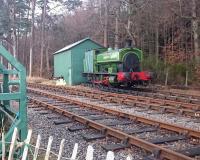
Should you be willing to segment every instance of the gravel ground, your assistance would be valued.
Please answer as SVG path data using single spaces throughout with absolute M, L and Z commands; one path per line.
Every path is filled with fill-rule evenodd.
M 173 124 L 196 130 L 200 130 L 200 118 L 193 118 L 180 115 L 175 115 L 171 113 L 166 113 L 162 114 L 157 112 L 159 111 L 151 110 L 144 111 L 143 108 L 139 107 L 131 107 L 127 105 L 116 105 L 116 103 L 111 103 L 99 100 L 94 102 L 93 99 L 87 98 L 87 97 L 71 95 L 66 95 L 66 93 L 59 93 L 59 95 L 65 96 L 68 98 L 69 98 L 81 101 L 88 103 L 93 103 L 91 104 L 99 105 L 104 107 L 122 111 L 124 112 L 131 113 L 136 115 L 141 116 L 152 119 L 170 123 L 171 124 Z
M 127 105 L 117 105 L 113 103 L 103 102 L 99 100 L 98 102 L 91 102 L 91 100 L 89 98 L 83 97 L 78 96 L 74 97 L 71 96 L 72 99 L 74 99 L 82 101 L 87 103 L 91 103 L 96 105 L 100 105 L 104 107 L 113 109 L 118 110 L 125 112 L 130 113 L 148 118 L 165 122 L 169 122 L 168 123 L 177 125 L 196 130 L 200 130 L 200 119 L 183 116 L 179 115 L 175 115 L 171 113 L 163 113 L 165 114 L 157 113 L 159 112 L 154 110 L 142 111 L 138 111 L 144 109 L 140 107 L 131 107 Z M 67 98 L 68 96 L 67 94 L 67 96 L 65 95 Z
M 84 134 L 95 133 L 96 131 L 91 129 L 82 131 L 73 132 L 69 132 L 66 128 L 73 124 L 55 126 L 52 121 L 46 118 L 47 115 L 40 115 L 37 111 L 35 115 L 31 115 L 36 111 L 32 111 L 30 116 L 33 116 L 30 121 L 34 124 L 33 128 L 37 130 L 34 133 L 35 136 L 39 133 L 45 136 L 44 141 L 44 146 L 47 146 L 48 138 L 51 134 L 54 138 L 55 143 L 53 143 L 53 147 L 56 153 L 57 152 L 56 147 L 58 150 L 61 139 L 65 137 L 67 145 L 65 148 L 65 154 L 64 152 L 65 157 L 70 157 L 74 143 L 78 142 L 80 144 L 78 156 L 78 159 L 84 159 L 87 147 L 89 144 L 93 146 L 95 150 L 94 155 L 94 159 L 102 160 L 106 158 L 106 153 L 101 147 L 101 145 L 106 144 L 117 143 L 117 140 L 113 138 L 107 138 L 103 140 L 99 140 L 92 142 L 88 143 L 84 141 L 81 135 Z M 104 107 L 110 108 L 123 111 L 123 112 L 132 113 L 139 116 L 143 116 L 152 119 L 166 122 L 198 130 L 200 130 L 200 124 L 199 126 L 200 121 L 196 120 L 193 118 L 171 114 L 161 114 L 157 111 L 151 110 L 146 111 L 139 107 L 132 107 L 125 105 L 119 105 L 115 103 L 108 103 L 104 101 L 96 100 L 80 96 L 66 95 L 66 93 L 64 95 L 67 97 L 85 102 L 103 106 Z M 145 152 L 137 148 L 133 147 L 130 149 L 121 150 L 115 153 L 116 159 L 126 159 L 127 154 L 131 154 L 133 157 L 133 159 L 142 159 L 142 155 L 145 155 Z M 166 144 L 162 146 L 174 150 L 182 150 L 196 145 L 192 143 L 191 144 L 191 140 L 179 140 L 181 141 Z M 137 137 L 147 139 L 145 140 L 150 140 L 154 137 L 153 139 L 157 138 L 168 137 L 175 134 L 170 132 L 164 133 L 161 129 L 160 131 L 143 133 L 136 135 Z M 120 125 L 114 127 L 120 129 L 136 128 L 142 124 L 132 124 L 130 125 Z M 98 120 L 100 123 L 112 121 L 112 119 L 107 119 L 105 120 Z M 67 108 L 67 106 L 63 104 L 62 108 Z M 40 128 L 41 125 L 46 127 Z M 29 110 L 34 110 L 33 108 Z M 40 119 L 36 117 L 37 115 Z M 36 122 L 39 121 L 39 124 Z M 79 109 L 76 110 L 79 111 Z M 73 106 L 75 105 L 70 105 Z M 86 110 L 88 109 L 83 109 Z M 43 123 L 44 120 L 44 125 Z
M 94 159 L 103 160 L 105 160 L 106 156 L 106 151 L 102 149 L 101 145 L 106 144 L 110 144 L 118 141 L 114 138 L 111 138 L 111 137 L 101 140 L 94 141 L 90 142 L 86 142 L 82 137 L 83 134 L 95 133 L 96 131 L 91 129 L 73 132 L 68 132 L 67 128 L 75 124 L 79 125 L 79 123 L 74 123 L 59 125 L 55 126 L 52 120 L 47 118 L 49 116 L 53 116 L 57 115 L 55 113 L 46 115 L 42 115 L 39 113 L 43 111 L 37 111 L 37 108 L 28 108 L 28 113 L 29 127 L 33 129 L 33 141 L 36 140 L 38 134 L 42 135 L 42 146 L 40 147 L 45 148 L 47 145 L 49 136 L 53 136 L 54 140 L 53 141 L 52 148 L 53 152 L 58 153 L 59 146 L 62 139 L 66 139 L 64 151 L 63 155 L 65 156 L 63 157 L 71 157 L 71 154 L 75 143 L 79 143 L 78 155 L 78 159 L 81 160 L 85 159 L 86 150 L 88 145 L 92 145 L 94 148 Z M 118 160 L 125 160 L 128 154 L 132 155 L 133 159 L 137 160 L 142 159 L 143 155 L 147 154 L 146 153 L 146 152 L 133 146 L 129 149 L 126 149 L 115 152 L 115 159 Z M 52 154 L 51 156 L 52 160 L 56 159 Z M 65 119 L 65 117 L 61 118 L 58 114 L 59 119 Z M 41 156 L 45 154 L 46 153 L 42 152 L 40 154 Z

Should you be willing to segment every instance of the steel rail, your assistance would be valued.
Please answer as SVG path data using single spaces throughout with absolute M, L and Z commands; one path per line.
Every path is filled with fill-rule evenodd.
M 47 108 L 52 110 L 63 115 L 88 126 L 97 130 L 102 131 L 102 130 L 106 131 L 106 135 L 109 135 L 121 140 L 127 140 L 128 143 L 143 149 L 152 153 L 156 152 L 159 153 L 159 158 L 161 159 L 165 158 L 171 160 L 191 160 L 193 159 L 189 157 L 179 153 L 165 148 L 151 143 L 142 139 L 136 137 L 125 133 L 121 131 L 117 130 L 102 124 L 96 122 L 81 116 L 79 116 L 71 112 L 64 110 L 60 108 L 38 100 L 31 98 L 30 97 L 31 102 L 33 102 Z
M 200 96 L 198 95 L 189 94 L 176 92 L 174 90 L 174 92 L 172 91 L 158 90 L 157 94 L 167 94 L 167 96 L 179 96 L 176 98 L 187 98 L 187 96 L 189 101 L 190 99 L 191 98 L 195 98 L 200 99 Z M 55 87 L 54 85 L 50 84 L 42 84 L 36 83 L 38 84 L 34 83 L 29 83 L 29 85 L 35 85 L 40 86 L 42 85 L 51 86 Z M 65 89 L 69 89 L 72 87 L 66 86 L 64 86 Z M 145 92 L 144 92 L 136 91 L 142 93 L 147 93 Z M 55 86 L 57 87 L 61 87 L 59 86 Z M 86 88 L 89 88 L 87 87 L 83 86 Z M 153 93 L 155 94 L 154 91 Z M 159 99 L 158 96 L 157 98 Z M 77 89 L 76 87 L 75 89 Z M 79 89 L 81 89 L 80 87 Z M 140 96 L 139 94 L 138 96 Z M 156 98 L 155 96 L 154 98 Z M 177 99 L 176 100 L 177 102 Z
M 166 112 L 178 114 L 182 114 L 194 117 L 200 117 L 200 106 L 196 104 L 189 104 L 181 102 L 177 102 L 169 100 L 164 100 L 160 101 L 160 99 L 155 99 L 147 97 L 137 96 L 135 96 L 123 94 L 110 93 L 99 91 L 90 90 L 86 90 L 74 88 L 73 90 L 69 88 L 65 87 L 61 88 L 62 87 L 56 87 L 52 85 L 36 85 L 36 86 L 44 89 L 50 87 L 52 88 L 50 89 L 59 90 L 57 89 L 65 90 L 69 93 L 71 94 L 87 96 L 93 98 L 104 100 L 111 102 L 115 102 L 116 103 L 129 105 L 134 106 L 136 105 L 142 107 L 155 110 L 161 110 L 164 112 Z
M 200 138 L 200 131 L 187 128 L 173 124 L 168 123 L 159 121 L 136 115 L 121 111 L 114 109 L 110 109 L 102 106 L 96 105 L 90 103 L 82 102 L 78 100 L 76 100 L 63 96 L 49 92 L 36 89 L 33 89 L 28 87 L 27 90 L 33 93 L 34 93 L 47 96 L 47 97 L 56 98 L 56 99 L 71 103 L 72 104 L 78 105 L 82 107 L 90 108 L 107 113 L 115 115 L 117 115 L 120 117 L 128 118 L 132 120 L 138 121 L 143 123 L 152 125 L 157 126 L 158 126 L 161 128 L 176 132 L 183 134 L 188 134 L 186 135 L 191 136 L 196 138 Z
M 200 99 L 200 96 L 198 95 L 186 93 L 181 93 L 177 91 L 170 91 L 162 90 L 158 90 L 158 93 L 172 95 L 178 95 L 184 97 L 191 97 L 195 98 Z

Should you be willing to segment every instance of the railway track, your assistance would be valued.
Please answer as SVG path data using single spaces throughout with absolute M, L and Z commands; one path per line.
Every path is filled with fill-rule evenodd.
M 115 110 L 106 108 L 98 105 L 94 105 L 79 101 L 68 97 L 62 96 L 58 94 L 54 94 L 50 91 L 28 88 L 30 101 L 39 105 L 45 107 L 61 114 L 68 117 L 73 120 L 84 124 L 82 129 L 90 127 L 100 131 L 99 134 L 93 135 L 94 136 L 84 137 L 87 139 L 93 138 L 93 140 L 100 138 L 105 138 L 105 135 L 110 135 L 124 142 L 113 146 L 103 146 L 108 149 L 117 148 L 124 148 L 131 144 L 148 151 L 151 153 L 147 158 L 153 159 L 156 157 L 170 159 L 192 159 L 191 157 L 198 155 L 200 150 L 199 145 L 200 132 L 195 130 L 190 129 L 165 123 L 147 118 L 141 117 Z M 177 151 L 172 150 L 170 146 L 171 143 L 176 145 L 177 141 L 183 141 L 187 144 L 191 144 L 188 146 L 190 147 Z M 149 135 L 149 133 L 159 135 L 156 139 L 150 139 L 144 136 L 145 135 Z M 127 125 L 134 125 L 137 124 L 137 130 L 133 126 L 127 131 Z M 101 122 L 110 117 L 111 121 L 106 120 L 106 124 Z M 76 105 L 72 107 L 68 107 L 69 104 Z M 138 135 L 143 135 L 142 138 Z M 154 157 L 151 156 L 154 155 Z
M 140 111 L 142 111 L 155 110 L 163 114 L 166 113 L 171 113 L 179 115 L 184 115 L 194 117 L 198 119 L 199 119 L 200 115 L 200 105 L 198 104 L 193 104 L 185 102 L 179 102 L 172 100 L 161 99 L 148 97 L 138 96 L 123 94 L 112 93 L 95 90 L 91 90 L 86 88 L 77 88 L 65 87 L 61 87 L 50 85 L 30 84 L 29 85 L 29 86 L 43 89 L 48 90 L 64 92 L 75 95 L 83 96 L 97 99 L 119 104 L 140 107 L 144 109 Z
M 180 93 L 173 91 L 168 91 L 155 88 L 134 88 L 128 89 L 120 88 L 116 88 L 104 86 L 101 86 L 88 83 L 89 84 L 85 83 L 87 84 L 83 84 L 83 86 L 93 88 L 97 88 L 103 91 L 110 92 L 119 93 L 123 93 L 138 96 L 150 97 L 155 98 L 170 100 L 172 100 L 180 102 L 185 102 L 195 104 L 200 104 L 200 95 L 188 94 L 184 93 Z

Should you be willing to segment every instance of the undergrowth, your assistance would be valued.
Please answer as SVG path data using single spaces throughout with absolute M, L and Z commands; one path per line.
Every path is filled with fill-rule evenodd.
M 165 63 L 163 60 L 159 60 L 156 64 L 156 60 L 155 56 L 149 55 L 151 56 L 145 56 L 142 63 L 143 70 L 150 71 L 154 73 L 154 78 L 153 82 L 158 84 L 165 84 L 166 77 L 167 71 L 168 73 L 167 85 L 176 85 L 181 86 L 185 85 L 186 79 L 186 73 L 188 73 L 188 85 L 199 87 L 200 83 L 198 76 L 196 73 L 196 66 L 194 62 L 192 60 L 187 63 L 181 63 L 181 62 L 174 64 Z

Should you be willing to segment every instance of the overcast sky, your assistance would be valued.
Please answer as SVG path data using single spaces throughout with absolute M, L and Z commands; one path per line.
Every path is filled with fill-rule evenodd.
M 49 3 L 49 5 L 50 9 L 48 13 L 53 14 L 53 15 L 57 14 L 57 15 L 65 13 L 67 11 L 65 7 L 59 2 L 56 0 L 52 1 Z M 42 11 L 40 7 L 39 9 L 37 5 L 36 8 L 36 15 L 40 15 Z M 87 2 L 87 0 L 82 0 L 83 2 Z

